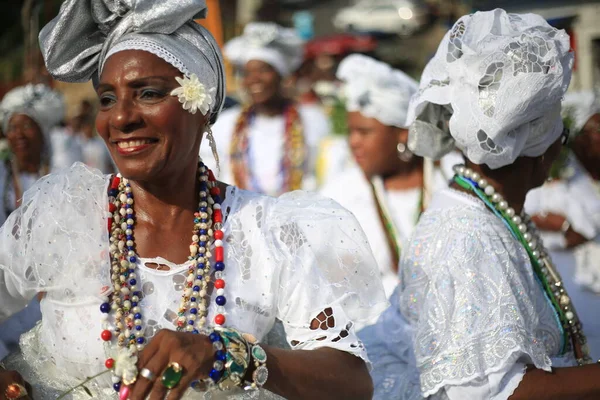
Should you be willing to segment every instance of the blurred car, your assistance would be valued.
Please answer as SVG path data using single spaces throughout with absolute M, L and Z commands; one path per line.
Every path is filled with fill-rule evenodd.
M 426 5 L 420 1 L 416 0 L 362 0 L 352 6 L 341 9 L 333 18 L 333 23 L 336 28 L 343 31 L 349 31 L 390 34 L 396 34 L 402 36 L 407 36 L 411 35 L 417 31 L 427 23 L 429 18 L 429 11 Z

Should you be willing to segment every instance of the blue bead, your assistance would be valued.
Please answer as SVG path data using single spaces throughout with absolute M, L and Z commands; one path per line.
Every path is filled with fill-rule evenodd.
M 120 382 L 116 382 L 118 383 L 113 384 L 113 387 L 116 392 L 119 392 L 121 387 L 121 383 Z
M 129 240 L 133 240 L 133 236 L 131 235 L 126 235 L 126 239 Z
M 137 291 L 132 294 L 135 296 L 141 297 L 139 296 L 141 296 L 141 292 Z
M 207 230 L 205 229 L 200 229 L 199 232 L 200 235 L 205 235 L 207 234 Z
M 224 306 L 226 303 L 226 298 L 223 296 L 217 296 L 215 300 L 217 305 L 222 306 Z
M 194 286 L 193 289 L 193 291 L 199 292 L 200 291 L 200 287 L 198 286 Z
M 127 204 L 125 204 L 125 208 L 127 209 L 131 208 L 131 205 Z
M 132 302 L 131 305 L 132 303 L 132 307 L 134 307 L 138 306 L 138 302 Z
M 136 261 L 136 257 L 135 256 L 131 256 L 133 257 L 130 257 L 129 261 L 133 263 L 137 262 Z
M 215 358 L 216 360 L 225 361 L 227 356 L 226 352 L 222 350 L 219 350 L 215 352 Z
M 127 225 L 127 229 L 133 229 L 133 225 Z
M 109 303 L 103 303 L 102 305 L 101 303 L 100 309 L 102 313 L 109 313 L 111 308 Z
M 197 314 L 198 310 L 196 308 L 192 308 L 191 310 L 190 308 L 190 313 L 193 314 Z
M 219 271 L 223 271 L 225 268 L 225 266 L 223 262 L 219 261 L 220 262 L 216 262 L 214 268 L 215 266 L 215 270 Z
M 212 332 L 209 336 L 210 341 L 214 343 L 215 342 L 220 340 L 220 335 L 218 333 L 214 332 Z
M 191 297 L 190 300 L 191 302 L 195 302 L 198 300 L 194 297 Z
M 215 203 L 219 204 L 221 203 L 221 199 L 219 195 L 215 195 L 214 197 L 213 195 L 213 199 Z
M 136 285 L 137 281 L 135 279 L 131 279 L 129 282 L 130 285 Z
M 112 189 L 110 190 L 109 191 L 109 196 L 116 197 L 118 194 L 118 190 L 116 189 Z
M 188 323 L 190 325 L 194 325 L 195 323 L 195 321 L 193 320 L 189 320 Z
M 216 383 L 217 382 L 221 379 L 221 371 L 218 371 L 214 369 L 212 369 L 209 374 L 210 378 Z
M 199 211 L 202 212 L 207 212 L 207 207 L 200 207 Z
M 142 317 L 141 313 L 137 313 L 134 315 L 134 319 L 142 319 Z
M 199 334 L 199 331 L 196 329 L 195 329 L 191 332 L 194 334 Z
M 142 330 L 142 326 L 141 325 L 137 325 L 136 327 L 135 325 L 135 329 L 139 331 Z
M 138 344 L 143 344 L 145 341 L 146 340 L 142 337 L 138 337 L 136 341 L 137 341 Z
M 199 241 L 199 246 L 202 247 L 206 247 L 207 243 L 206 241 L 201 241 L 200 243 Z
M 203 269 L 205 268 L 205 264 L 203 263 L 199 263 L 198 265 L 198 269 Z

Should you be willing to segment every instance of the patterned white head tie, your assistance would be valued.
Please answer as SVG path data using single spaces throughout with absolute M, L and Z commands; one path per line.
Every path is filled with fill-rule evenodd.
M 412 100 L 409 109 L 409 146 L 417 155 L 439 158 L 457 146 L 468 159 L 477 164 L 484 164 L 494 169 L 511 164 L 520 156 L 536 157 L 542 155 L 560 135 L 563 127 L 560 115 L 560 102 L 570 82 L 573 59 L 567 34 L 550 26 L 542 17 L 534 14 L 509 14 L 501 9 L 491 10 L 461 17 L 443 39 L 435 55 L 424 70 L 419 90 Z
M 403 72 L 393 69 L 388 65 L 363 55 L 354 54 L 345 58 L 341 63 L 336 74 L 339 79 L 345 82 L 344 89 L 346 100 L 346 106 L 349 111 L 357 111 L 367 117 L 376 119 L 384 125 L 402 128 L 408 128 L 407 119 L 408 106 L 411 98 L 416 92 L 418 88 L 418 83 Z
M 600 112 L 600 105 L 596 96 L 593 91 L 589 90 L 587 91 L 569 92 L 565 95 L 562 106 L 562 114 L 563 118 L 569 118 L 572 123 L 572 134 L 576 134 L 580 132 L 592 116 Z
M 226 44 L 224 50 L 225 55 L 232 63 L 238 67 L 243 67 L 248 61 L 255 60 L 263 61 L 275 68 L 280 75 L 285 77 L 296 71 L 300 66 L 303 60 L 303 42 L 293 29 L 284 28 L 274 23 L 250 23 L 245 27 L 243 35 L 233 39 Z

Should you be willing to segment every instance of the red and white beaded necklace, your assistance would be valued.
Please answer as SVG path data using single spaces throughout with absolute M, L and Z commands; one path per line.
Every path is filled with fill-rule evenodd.
M 110 298 L 106 297 L 100 308 L 104 318 L 101 335 L 105 343 L 105 350 L 108 355 L 105 366 L 113 371 L 114 389 L 118 392 L 122 384 L 129 385 L 133 384 L 137 378 L 137 353 L 143 349 L 146 343 L 138 282 L 136 272 L 137 256 L 135 252 L 134 231 L 135 219 L 133 195 L 131 187 L 127 179 L 118 175 L 113 177 L 109 186 L 109 209 L 111 216 L 108 221 L 111 263 L 111 277 L 113 289 Z M 188 273 L 175 324 L 178 331 L 186 331 L 192 333 L 206 333 L 206 319 L 208 312 L 208 284 L 211 280 L 211 249 L 214 245 L 214 287 L 216 291 L 215 301 L 217 305 L 217 313 L 214 318 L 215 325 L 222 326 L 225 322 L 225 309 L 226 299 L 224 295 L 225 282 L 223 278 L 224 263 L 223 234 L 223 215 L 221 209 L 220 191 L 213 173 L 199 160 L 199 206 L 194 219 L 194 227 L 190 251 Z M 112 314 L 114 321 L 112 325 L 107 317 Z

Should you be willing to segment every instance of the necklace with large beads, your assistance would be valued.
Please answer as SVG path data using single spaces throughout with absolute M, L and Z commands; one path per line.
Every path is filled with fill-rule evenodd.
M 122 384 L 129 385 L 133 384 L 137 378 L 137 353 L 143 349 L 146 343 L 141 305 L 141 294 L 138 289 L 139 285 L 136 273 L 137 256 L 135 250 L 134 231 L 135 221 L 134 202 L 132 189 L 127 179 L 117 175 L 111 181 L 109 188 L 109 211 L 111 215 L 108 221 L 110 247 L 112 292 L 110 297 L 106 297 L 100 307 L 103 319 L 101 336 L 107 355 L 105 366 L 113 371 L 113 387 L 118 392 Z M 209 300 L 208 285 L 211 280 L 211 265 L 214 269 L 217 312 L 214 318 L 214 324 L 222 327 L 225 323 L 225 309 L 226 299 L 224 295 L 225 282 L 223 278 L 224 265 L 223 232 L 223 215 L 221 209 L 220 189 L 212 172 L 199 160 L 199 202 L 198 209 L 194 216 L 194 223 L 186 281 L 176 318 L 174 322 L 177 331 L 184 331 L 197 334 L 209 332 L 205 327 Z M 211 264 L 211 249 L 214 245 L 214 265 Z M 113 316 L 112 325 L 108 317 Z
M 534 271 L 560 320 L 562 332 L 564 336 L 562 354 L 572 350 L 575 354 L 579 365 L 587 364 L 591 362 L 586 338 L 583 332 L 581 322 L 565 288 L 561 277 L 544 247 L 540 236 L 535 225 L 524 211 L 518 216 L 515 211 L 491 185 L 477 173 L 463 165 L 458 165 L 454 167 L 455 174 L 454 181 L 460 186 L 475 193 L 495 215 L 501 218 L 514 237 L 521 242 L 528 254 Z

